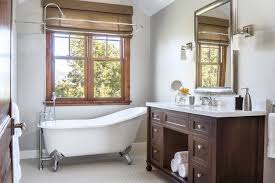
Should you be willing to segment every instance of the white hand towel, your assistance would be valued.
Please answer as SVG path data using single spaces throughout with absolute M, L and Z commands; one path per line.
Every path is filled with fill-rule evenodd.
M 188 163 L 188 151 L 183 151 L 181 152 L 177 152 L 174 156 L 174 158 L 178 164 Z
M 268 147 L 267 156 L 270 158 L 275 158 L 275 113 L 271 113 L 270 115 L 269 113 L 268 124 Z
M 179 164 L 174 158 L 171 162 L 171 169 L 173 173 L 174 171 L 174 173 L 178 171 L 178 166 Z
M 19 183 L 21 179 L 21 175 L 20 158 L 19 140 L 19 138 L 22 134 L 22 130 L 17 128 L 16 130 L 15 128 L 15 133 L 13 137 L 13 173 L 14 171 L 13 176 L 14 183 Z M 12 104 L 12 117 L 14 120 L 14 124 L 19 124 L 20 122 L 19 110 L 17 104 L 13 103 Z
M 188 165 L 189 164 L 186 163 L 178 165 L 178 170 L 180 177 L 184 178 L 188 177 Z

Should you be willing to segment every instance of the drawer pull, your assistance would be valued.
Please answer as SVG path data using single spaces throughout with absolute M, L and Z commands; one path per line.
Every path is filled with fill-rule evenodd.
M 155 154 L 159 152 L 156 150 L 153 151 L 154 155 Z
M 200 174 L 199 172 L 197 175 L 197 178 L 201 178 L 202 176 L 201 172 Z
M 157 120 L 161 120 L 160 119 L 159 115 L 153 114 L 153 119 Z
M 197 147 L 199 150 L 203 149 L 203 146 L 201 145 L 197 145 Z
M 157 133 L 158 131 L 158 129 L 153 129 L 154 133 Z

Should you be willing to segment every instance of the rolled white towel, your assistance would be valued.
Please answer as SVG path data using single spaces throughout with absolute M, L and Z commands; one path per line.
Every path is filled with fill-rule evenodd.
M 179 164 L 175 159 L 172 159 L 171 164 L 171 168 L 172 172 L 175 172 L 173 173 L 178 172 L 178 168 Z
M 179 176 L 183 178 L 187 178 L 188 176 L 188 163 L 186 163 L 178 165 L 178 170 Z
M 179 164 L 188 163 L 188 151 L 183 151 L 181 152 L 177 152 L 174 156 L 175 161 Z

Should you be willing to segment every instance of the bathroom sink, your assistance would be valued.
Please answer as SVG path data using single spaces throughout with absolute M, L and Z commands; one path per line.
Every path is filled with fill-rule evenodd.
M 181 107 L 194 108 L 200 108 L 204 106 L 200 105 L 195 105 L 181 104 L 174 104 L 177 106 Z

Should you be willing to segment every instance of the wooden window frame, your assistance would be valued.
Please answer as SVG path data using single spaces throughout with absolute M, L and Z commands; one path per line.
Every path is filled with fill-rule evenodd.
M 219 46 L 219 59 L 218 57 L 219 62 L 217 63 L 202 63 L 201 60 L 201 52 L 202 48 L 200 48 L 204 45 L 208 46 L 212 46 L 212 45 L 211 44 L 207 44 L 199 43 L 199 55 L 198 72 L 199 70 L 198 75 L 199 86 L 202 86 L 202 66 L 205 65 L 218 65 L 220 70 L 219 75 L 218 81 L 219 83 L 219 87 L 224 87 L 225 83 L 226 72 L 226 68 L 227 56 L 226 58 L 227 52 L 227 46 L 223 45 L 221 45 L 213 44 L 213 46 Z
M 92 69 L 93 69 L 94 60 L 92 57 L 91 51 L 86 51 L 92 49 L 92 37 L 97 35 L 85 35 L 85 48 L 86 52 L 85 54 L 84 75 L 85 79 L 84 90 L 84 98 L 57 98 L 56 103 L 57 106 L 74 106 L 97 105 L 128 105 L 131 103 L 130 96 L 130 38 L 126 37 L 121 39 L 122 44 L 121 45 L 121 90 L 121 98 L 94 98 L 93 77 L 93 73 Z M 55 79 L 54 81 L 55 76 L 54 51 L 54 32 L 47 32 L 46 35 L 46 105 L 51 106 L 53 103 L 51 99 L 54 91 L 55 85 Z

